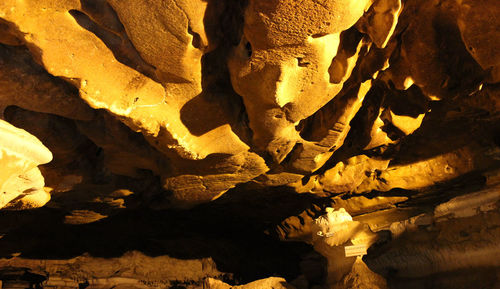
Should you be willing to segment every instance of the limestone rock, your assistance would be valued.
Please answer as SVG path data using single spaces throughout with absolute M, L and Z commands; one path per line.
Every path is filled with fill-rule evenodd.
M 227 154 L 247 154 L 248 148 L 231 130 L 229 125 L 225 124 L 199 136 L 193 135 L 180 119 L 180 108 L 188 101 L 201 92 L 199 70 L 193 76 L 183 75 L 192 73 L 184 68 L 177 72 L 168 70 L 177 67 L 183 67 L 181 62 L 187 61 L 184 67 L 191 67 L 189 59 L 199 63 L 202 55 L 201 50 L 192 46 L 190 39 L 199 37 L 202 32 L 200 26 L 193 20 L 188 28 L 188 18 L 192 20 L 204 10 L 185 8 L 193 13 L 188 16 L 184 15 L 181 7 L 171 11 L 173 17 L 181 17 L 184 22 L 173 21 L 179 26 L 177 32 L 169 32 L 165 34 L 166 39 L 185 38 L 181 41 L 188 49 L 187 53 L 171 58 L 160 58 L 171 60 L 159 68 L 158 77 L 168 79 L 170 75 L 178 75 L 164 86 L 143 74 L 116 60 L 104 37 L 99 38 L 100 33 L 93 34 L 91 27 L 86 28 L 86 21 L 93 25 L 100 25 L 82 15 L 88 7 L 76 1 L 68 1 L 64 3 L 40 2 L 33 1 L 17 7 L 15 3 L 5 2 L 0 7 L 1 13 L 6 21 L 16 24 L 16 32 L 33 52 L 37 50 L 45 51 L 42 55 L 37 54 L 37 61 L 41 62 L 52 75 L 67 79 L 79 88 L 81 97 L 92 107 L 106 109 L 116 117 L 120 119 L 133 130 L 142 132 L 150 143 L 163 153 L 193 160 L 205 159 L 208 155 Z M 133 43 L 140 40 L 161 38 L 148 33 L 139 26 L 133 17 L 142 17 L 137 13 L 145 3 L 136 3 L 137 7 L 128 5 L 120 6 L 122 2 L 116 2 L 114 7 Z M 152 45 L 146 44 L 145 50 L 136 44 L 142 57 L 150 61 L 157 50 L 151 50 Z M 257 162 L 249 166 L 258 167 L 258 173 L 248 173 L 242 180 L 247 181 L 267 170 Z M 217 191 L 208 191 L 209 196 L 200 199 L 210 199 L 215 195 L 221 194 L 233 185 L 227 184 Z M 166 41 L 156 43 L 170 43 L 169 49 L 157 47 L 163 51 L 176 51 L 177 44 Z M 61 42 L 56 43 L 49 41 L 55 35 L 59 35 Z M 53 21 L 59 22 L 57 30 L 48 23 Z M 188 83 L 177 80 L 180 78 L 188 78 Z M 170 0 L 171 7 L 175 7 L 176 3 Z M 103 20 L 102 27 L 110 24 Z M 189 30 L 198 35 L 190 36 Z M 163 19 L 159 16 L 153 19 Z M 163 31 L 160 27 L 156 31 Z M 222 174 L 219 179 L 225 178 Z M 221 139 L 225 141 L 214 141 Z
M 409 199 L 405 196 L 382 197 L 382 196 L 368 198 L 364 196 L 354 196 L 347 199 L 345 196 L 338 196 L 330 198 L 331 202 L 327 206 L 336 210 L 344 209 L 349 215 L 353 216 L 356 220 L 373 214 L 380 211 L 389 211 L 394 208 L 399 203 L 403 203 Z M 322 207 L 315 205 L 305 210 L 299 214 L 291 216 L 284 220 L 275 228 L 276 234 L 281 240 L 287 240 L 302 241 L 311 243 L 316 236 L 313 231 L 318 231 L 318 225 L 316 221 L 323 212 Z M 382 225 L 382 221 L 377 223 Z M 372 231 L 375 229 L 371 227 Z
M 0 0 L 0 210 L 0 254 L 0 277 L 9 275 L 4 287 L 37 287 L 42 279 L 47 287 L 84 288 L 294 288 L 435 288 L 498 287 L 498 178 L 500 166 L 500 113 L 499 5 L 493 0 L 25 0 Z
M 229 61 L 229 67 L 234 90 L 242 96 L 249 119 L 249 124 L 254 133 L 253 142 L 257 149 L 268 153 L 276 163 L 281 163 L 294 147 L 296 143 L 304 143 L 295 128 L 296 123 L 310 116 L 336 96 L 340 91 L 346 79 L 354 67 L 354 65 L 342 66 L 340 71 L 336 69 L 331 73 L 340 73 L 338 81 L 330 82 L 327 77 L 330 73 L 330 65 L 338 53 L 345 60 L 346 56 L 342 54 L 340 32 L 348 29 L 362 16 L 364 9 L 370 5 L 369 1 L 353 2 L 342 2 L 328 1 L 322 5 L 309 0 L 300 6 L 293 5 L 293 1 L 274 1 L 270 3 L 263 1 L 250 1 L 245 14 L 245 22 L 242 39 Z M 299 11 L 311 11 L 306 18 Z M 261 83 L 257 87 L 252 83 Z M 347 107 L 338 109 L 351 110 Z M 353 59 L 357 58 L 355 50 Z
M 232 288 L 237 289 L 255 289 L 264 288 L 287 289 L 294 289 L 295 287 L 287 283 L 285 279 L 277 277 L 270 277 L 268 278 L 254 281 L 245 285 L 231 286 L 219 280 L 211 278 L 207 278 L 205 285 L 207 289 L 228 289 Z
M 402 4 L 400 0 L 380 0 L 375 2 L 357 25 L 360 26 L 360 30 L 368 34 L 376 45 L 382 48 L 386 46 L 396 27 L 399 15 L 402 10 Z
M 11 205 L 22 208 L 31 208 L 43 206 L 50 198 L 50 194 L 44 190 L 44 180 L 37 166 L 43 164 L 50 162 L 52 159 L 52 154 L 37 138 L 23 130 L 15 127 L 0 119 L 0 127 L 2 172 L 0 176 L 0 208 L 8 206 L 10 202 L 19 203 Z M 19 201 L 26 196 L 26 203 Z
M 174 284 L 184 284 L 192 289 L 201 287 L 204 276 L 221 277 L 225 275 L 216 269 L 213 260 L 209 258 L 194 260 L 183 260 L 165 256 L 153 257 L 147 256 L 137 251 L 133 251 L 115 258 L 96 258 L 87 254 L 66 260 L 53 260 L 44 262 L 19 258 L 13 259 L 0 259 L 0 264 L 3 268 L 7 267 L 19 270 L 30 268 L 30 273 L 38 276 L 46 287 L 58 286 L 71 287 L 85 286 L 85 284 L 94 288 L 107 288 L 111 287 L 126 288 L 154 288 L 158 286 L 177 286 Z M 6 278 L 5 274 L 1 274 L 2 279 Z M 131 269 L 121 270 L 126 267 Z
M 333 168 L 325 172 L 325 173 L 319 180 L 323 189 L 329 191 L 344 191 L 342 192 L 356 191 L 357 187 L 362 183 L 364 178 L 370 178 L 375 175 L 380 171 L 387 167 L 388 163 L 386 160 L 373 160 L 365 156 L 356 156 L 344 162 L 339 163 Z
M 338 289 L 343 288 L 362 289 L 360 288 L 375 289 L 382 289 L 389 288 L 385 279 L 381 276 L 371 271 L 361 259 L 357 258 L 353 265 L 352 269 L 339 283 L 335 284 L 332 288 Z
M 208 44 L 207 38 L 202 21 L 207 5 L 204 1 L 188 1 L 183 0 L 179 1 L 152 2 L 148 1 L 108 1 L 115 11 L 132 43 L 144 61 L 156 68 L 155 75 L 161 82 L 177 83 L 187 82 L 194 84 L 196 93 L 200 93 L 201 77 L 201 57 Z M 152 10 L 158 13 L 148 13 Z
M 312 243 L 316 251 L 323 255 L 327 260 L 327 278 L 326 283 L 333 288 L 352 270 L 356 271 L 359 266 L 356 265 L 357 259 L 361 256 L 351 256 L 347 254 L 347 246 L 352 245 L 359 245 L 366 249 L 372 245 L 377 238 L 375 234 L 364 224 L 357 221 L 353 221 L 351 216 L 342 208 L 336 211 L 331 208 L 326 208 L 327 214 L 322 216 L 315 220 L 312 232 L 313 236 Z M 353 281 L 348 279 L 356 279 L 350 276 L 344 278 L 344 283 Z
M 439 183 L 456 178 L 457 176 L 474 170 L 474 149 L 466 147 L 440 156 L 412 164 L 400 166 L 389 167 L 378 172 L 375 177 L 376 181 L 366 181 L 357 188 L 360 192 L 367 192 L 372 190 L 385 191 L 395 188 L 406 188 L 412 190 L 416 190 L 432 186 Z
M 496 40 L 499 36 L 500 32 L 495 27 L 495 21 L 497 21 L 496 16 L 499 12 L 499 7 L 488 1 L 463 1 L 460 6 L 460 13 L 457 21 L 465 46 L 469 52 L 485 71 L 489 71 L 490 75 L 490 81 L 495 83 L 500 81 L 500 75 L 499 66 L 500 60 L 497 53 L 494 52 L 498 50 L 498 44 Z
M 76 89 L 64 81 L 54 77 L 47 73 L 39 64 L 35 63 L 27 50 L 20 47 L 15 47 L 0 45 L 0 106 L 2 115 L 4 109 L 8 106 L 12 105 L 33 111 L 54 114 L 74 119 L 83 120 L 88 120 L 92 119 L 94 112 L 86 103 L 79 98 Z
M 286 186 L 297 192 L 311 192 L 318 195 L 388 191 L 393 189 L 422 190 L 496 165 L 485 156 L 495 142 L 495 115 L 498 111 L 498 61 L 495 57 L 497 28 L 496 6 L 489 0 L 479 2 L 444 0 L 438 5 L 432 0 L 301 1 L 300 5 L 291 0 L 211 1 L 191 0 L 139 1 L 91 0 L 23 1 L 6 0 L 0 4 L 0 107 L 7 120 L 28 130 L 46 143 L 55 155 L 55 163 L 40 169 L 57 192 L 91 184 L 98 174 L 116 179 L 123 177 L 156 184 L 154 193 L 140 192 L 149 200 L 155 193 L 161 201 L 155 202 L 156 208 L 189 207 L 214 200 L 238 185 L 251 182 L 264 187 Z M 431 126 L 436 123 L 444 131 L 461 122 L 464 127 L 470 118 L 475 127 L 484 127 L 474 136 L 485 141 L 462 150 L 467 144 L 451 145 L 449 150 L 430 149 L 432 156 L 420 156 L 423 142 L 434 148 L 461 138 L 467 132 L 457 132 L 457 137 L 432 139 Z M 66 128 L 57 133 L 35 127 L 33 118 L 45 123 L 67 123 Z M 399 160 L 411 155 L 419 156 L 405 163 Z

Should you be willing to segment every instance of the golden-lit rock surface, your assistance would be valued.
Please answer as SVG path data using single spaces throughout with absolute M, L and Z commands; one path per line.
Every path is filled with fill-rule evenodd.
M 0 208 L 9 207 L 15 207 L 21 209 L 41 207 L 50 200 L 50 194 L 44 188 L 44 179 L 37 165 L 48 163 L 52 160 L 52 153 L 35 137 L 24 130 L 18 128 L 2 120 L 0 122 L 1 156 L 0 193 Z
M 0 9 L 2 49 L 1 58 L 1 108 L 16 106 L 29 111 L 58 115 L 77 125 L 78 132 L 95 144 L 104 155 L 104 166 L 114 174 L 137 177 L 139 169 L 160 177 L 163 188 L 170 196 L 163 206 L 187 207 L 212 200 L 237 185 L 253 180 L 265 186 L 291 185 L 306 178 L 320 181 L 319 189 L 334 193 L 353 191 L 360 193 L 397 187 L 414 190 L 418 185 L 399 180 L 413 177 L 413 171 L 427 166 L 449 166 L 456 172 L 424 182 L 425 174 L 413 178 L 424 187 L 459 176 L 472 168 L 452 168 L 454 159 L 467 152 L 440 151 L 435 153 L 436 160 L 415 159 L 410 166 L 398 166 L 397 173 L 391 171 L 398 150 L 407 147 L 405 139 L 421 132 L 423 127 L 448 121 L 451 111 L 468 109 L 467 97 L 494 89 L 497 76 L 495 13 L 497 6 L 485 0 L 483 4 L 447 0 L 438 5 L 429 0 L 424 2 L 387 0 L 367 1 L 306 1 L 300 4 L 287 0 L 235 2 L 193 1 L 106 1 L 102 0 L 60 1 L 9 1 L 2 2 Z M 341 170 L 339 164 L 350 162 L 363 155 L 368 155 L 367 164 L 374 161 L 390 162 L 384 169 L 376 165 L 364 171 L 384 173 L 383 179 L 398 178 L 393 184 L 366 181 L 359 185 L 358 173 L 350 164 Z M 441 113 L 432 110 L 436 106 L 445 105 Z M 467 118 L 469 114 L 457 112 L 457 117 Z M 447 99 L 457 99 L 459 103 L 447 103 Z M 135 145 L 127 145 L 133 135 Z M 334 166 L 337 176 L 332 178 Z
M 371 271 L 361 259 L 357 258 L 352 267 L 351 271 L 343 277 L 342 281 L 337 284 L 332 288 L 338 289 L 345 288 L 350 288 L 354 289 L 358 288 L 375 289 L 383 289 L 388 288 L 386 280 L 381 276 Z
M 285 279 L 277 277 L 272 277 L 268 278 L 259 280 L 243 285 L 236 286 L 232 286 L 221 281 L 213 278 L 208 278 L 205 284 L 205 288 L 210 289 L 228 289 L 232 288 L 237 289 L 253 289 L 264 288 L 287 289 L 291 289 L 295 288 L 295 287 L 287 283 Z
M 500 155 L 500 5 L 494 0 L 0 0 L 0 210 L 0 279 L 9 277 L 7 289 L 22 281 L 29 286 L 84 288 L 200 288 L 397 288 L 406 282 L 409 288 L 496 288 L 500 282 L 497 237 Z M 183 269 L 169 274 L 150 267 L 165 262 Z M 160 275 L 144 280 L 139 263 Z M 365 245 L 368 252 L 346 257 L 345 252 L 360 250 Z M 58 266 L 75 265 L 55 277 Z M 75 268 L 109 268 L 93 272 Z M 39 267 L 47 258 L 56 262 Z

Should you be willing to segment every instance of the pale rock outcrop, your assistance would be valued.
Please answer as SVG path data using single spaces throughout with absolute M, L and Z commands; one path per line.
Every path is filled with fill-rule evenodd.
M 30 208 L 34 208 L 42 206 L 50 200 L 50 195 L 44 188 L 44 180 L 37 166 L 43 164 L 50 162 L 52 159 L 52 154 L 37 138 L 23 130 L 15 127 L 0 119 L 1 157 L 1 163 L 2 171 L 0 175 L 0 208 L 7 207 L 23 209 Z
M 368 34 L 376 46 L 382 48 L 386 46 L 396 27 L 399 15 L 402 10 L 402 5 L 401 0 L 380 0 L 374 2 L 374 3 L 367 12 L 356 25 L 359 27 L 360 31 Z
M 403 203 L 409 199 L 405 196 L 376 196 L 378 197 L 353 196 L 346 198 L 342 196 L 332 197 L 328 207 L 338 210 L 343 209 L 356 219 L 366 223 L 367 219 L 362 216 L 370 216 L 379 211 L 387 212 L 394 209 L 399 203 Z M 315 221 L 319 215 L 323 214 L 323 210 L 320 206 L 316 205 L 305 210 L 297 215 L 291 216 L 282 221 L 275 229 L 276 235 L 282 240 L 288 240 L 301 241 L 310 243 L 315 236 L 313 232 L 317 226 Z M 367 222 L 373 232 L 376 230 L 372 226 L 372 222 Z M 384 225 L 379 220 L 373 218 L 377 224 Z M 395 214 L 390 217 L 395 217 Z
M 327 283 L 330 288 L 343 288 L 342 283 L 349 288 L 349 283 L 358 283 L 363 278 L 381 283 L 382 277 L 373 278 L 374 273 L 369 270 L 360 258 L 364 254 L 362 253 L 358 256 L 347 256 L 347 246 L 354 245 L 364 246 L 365 250 L 371 246 L 375 241 L 377 237 L 368 227 L 368 226 L 357 221 L 353 221 L 352 217 L 342 208 L 338 210 L 327 208 L 326 210 L 327 214 L 322 216 L 315 220 L 312 231 L 313 234 L 312 243 L 316 251 L 323 255 L 328 260 L 327 275 Z M 377 289 L 378 284 L 372 286 Z M 357 274 L 363 275 L 361 279 Z M 371 284 L 365 284 L 367 287 Z

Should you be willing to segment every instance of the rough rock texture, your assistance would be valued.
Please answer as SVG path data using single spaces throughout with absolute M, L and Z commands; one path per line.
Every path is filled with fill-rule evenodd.
M 497 5 L 488 2 L 428 1 L 304 1 L 299 4 L 294 1 L 139 1 L 70 0 L 62 1 L 3 1 L 0 8 L 2 52 L 1 56 L 2 107 L 15 106 L 30 111 L 61 116 L 63 122 L 77 125 L 75 132 L 95 144 L 104 154 L 103 168 L 117 175 L 139 177 L 141 171 L 157 176 L 169 197 L 164 206 L 188 207 L 214 199 L 236 185 L 254 180 L 265 186 L 290 185 L 307 180 L 321 183 L 311 190 L 329 193 L 387 191 L 393 188 L 420 189 L 484 168 L 482 148 L 490 149 L 487 138 L 478 146 L 469 142 L 437 151 L 433 148 L 412 147 L 414 139 L 430 146 L 444 142 L 451 143 L 453 139 L 425 141 L 431 137 L 424 127 L 441 126 L 448 131 L 453 120 L 463 121 L 479 109 L 467 101 L 481 94 L 495 102 L 498 64 L 495 26 Z M 415 156 L 407 167 L 397 162 L 400 153 L 406 149 L 403 157 Z M 433 155 L 432 161 L 417 155 L 419 148 Z M 375 182 L 361 179 L 360 174 L 377 174 Z M 444 165 L 447 169 L 430 179 Z M 495 114 L 494 107 L 486 107 L 489 113 Z M 297 191 L 312 191 L 298 186 Z M 488 122 L 490 118 L 473 119 Z
M 500 196 L 497 186 L 493 188 L 453 199 L 436 207 L 434 212 L 425 213 L 390 225 L 390 230 L 393 241 L 375 249 L 372 254 L 367 256 L 368 265 L 375 271 L 389 277 L 387 281 L 396 287 L 402 284 L 407 288 L 423 288 L 455 286 L 457 288 L 495 288 L 500 284 L 498 279 L 500 250 L 498 243 L 499 233 L 498 225 L 500 218 L 498 213 Z M 460 274 L 468 274 L 465 278 Z
M 414 287 L 466 288 L 484 279 L 483 288 L 498 286 L 498 246 L 492 243 L 497 236 L 498 180 L 500 165 L 500 7 L 495 0 L 1 0 L 0 5 L 0 199 L 0 238 L 0 258 L 18 257 L 19 264 L 1 265 L 27 268 L 9 274 L 16 280 L 49 256 L 62 264 L 117 261 L 122 267 L 133 261 L 126 256 L 150 249 L 155 259 L 167 255 L 198 262 L 212 257 L 222 277 L 209 272 L 185 278 L 178 285 L 172 276 L 163 276 L 171 288 L 210 286 L 219 288 L 248 283 L 245 288 L 294 286 L 300 289 L 322 286 L 341 288 L 372 282 L 373 288 L 396 288 L 405 282 Z M 160 287 L 139 282 L 140 276 L 105 272 L 93 282 L 91 277 L 82 278 L 93 286 Z M 343 249 L 361 239 L 368 248 L 368 256 L 343 260 Z M 282 250 L 264 250 L 268 264 L 262 264 L 244 240 L 275 249 L 288 240 L 290 245 Z M 351 217 L 346 228 L 332 224 L 332 212 L 344 212 Z M 100 243 L 116 234 L 127 240 L 118 248 Z M 70 270 L 60 276 L 65 287 L 81 287 L 82 282 L 70 283 Z M 470 252 L 476 261 L 464 260 L 462 251 Z M 52 245 L 43 230 L 49 230 L 55 238 Z M 126 227 L 131 220 L 140 230 Z M 220 243 L 233 248 L 227 254 Z M 172 244 L 188 240 L 186 247 Z M 6 212 L 43 207 L 33 211 Z M 55 249 L 69 245 L 67 251 Z

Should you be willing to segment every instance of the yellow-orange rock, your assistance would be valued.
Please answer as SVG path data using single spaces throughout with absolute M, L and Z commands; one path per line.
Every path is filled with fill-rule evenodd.
M 425 137 L 433 123 L 463 122 L 465 128 L 469 115 L 478 116 L 485 111 L 490 117 L 498 112 L 498 74 L 496 5 L 488 0 L 478 2 L 443 0 L 439 6 L 432 0 L 303 1 L 299 4 L 291 0 L 211 1 L 194 0 L 138 1 L 98 0 L 4 0 L 0 4 L 0 112 L 16 112 L 12 119 L 54 148 L 58 168 L 41 169 L 55 181 L 87 182 L 95 168 L 111 178 L 122 176 L 156 184 L 169 199 L 155 204 L 158 208 L 173 206 L 187 207 L 216 199 L 239 184 L 253 182 L 265 187 L 287 185 L 299 192 L 312 192 L 320 195 L 385 191 L 393 189 L 420 190 L 488 167 L 492 162 L 471 165 L 460 159 L 462 155 L 480 163 L 495 142 L 495 121 L 487 117 L 472 117 L 475 127 L 486 127 L 476 137 L 485 141 L 475 146 L 479 152 L 455 151 L 467 144 L 431 152 L 424 158 L 413 158 L 410 163 L 398 164 L 399 150 L 419 156 L 418 138 L 426 139 L 431 147 L 444 146 L 440 141 Z M 67 123 L 74 133 L 58 133 L 40 128 L 42 123 L 53 123 L 54 115 L 61 117 L 54 123 Z M 86 159 L 86 169 L 75 166 L 64 175 L 72 159 Z M 72 185 L 56 186 L 68 191 Z M 88 150 L 77 151 L 83 143 Z M 30 112 L 42 113 L 30 117 Z
M 37 138 L 23 130 L 15 127 L 0 119 L 0 137 L 1 163 L 2 171 L 0 175 L 0 208 L 7 206 L 11 202 L 15 202 L 26 196 L 28 200 L 21 208 L 31 208 L 43 206 L 50 198 L 50 194 L 44 190 L 44 180 L 37 166 L 40 164 L 49 163 L 52 159 L 52 154 Z

